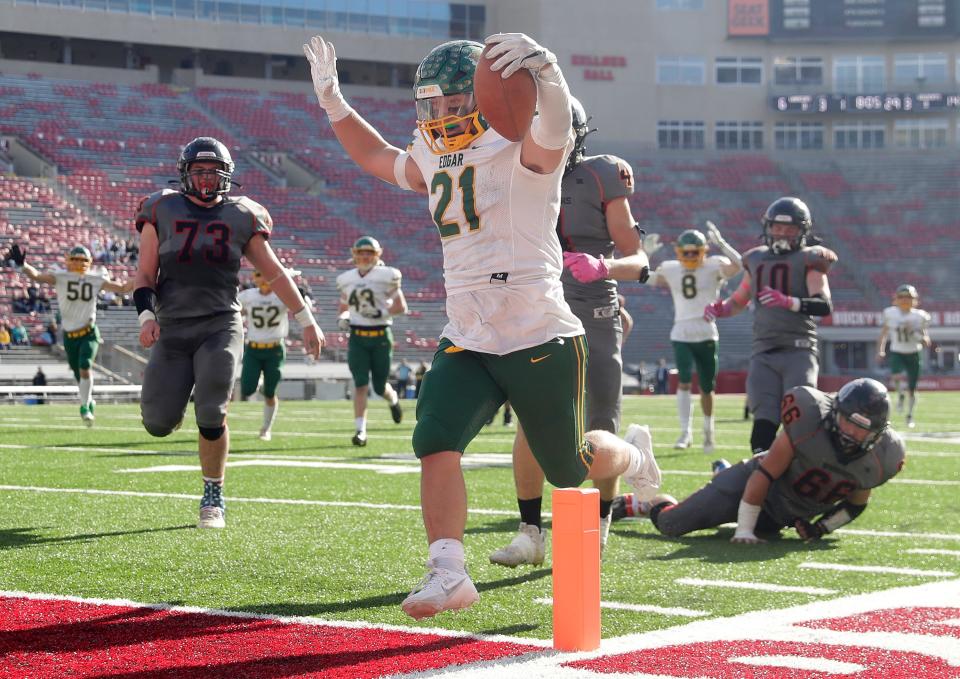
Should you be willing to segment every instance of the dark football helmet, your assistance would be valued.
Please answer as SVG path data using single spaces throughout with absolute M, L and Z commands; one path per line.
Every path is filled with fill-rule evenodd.
M 235 166 L 230 153 L 226 146 L 215 138 L 209 137 L 198 137 L 193 140 L 183 147 L 177 162 L 177 168 L 180 179 L 180 191 L 185 194 L 193 196 L 204 202 L 214 202 L 218 196 L 228 193 L 231 189 L 232 176 Z M 198 161 L 209 161 L 220 162 L 221 168 L 216 171 L 218 178 L 216 188 L 212 191 L 202 191 L 196 187 L 190 174 L 190 168 L 191 164 Z
M 595 130 L 589 130 L 589 122 L 591 118 L 586 114 L 585 110 L 580 101 L 576 98 L 571 96 L 572 129 L 575 135 L 575 139 L 574 146 L 568 157 L 565 170 L 565 174 L 574 169 L 582 160 L 585 154 L 585 140 L 589 133 Z
M 805 245 L 812 226 L 812 218 L 810 210 L 802 200 L 794 197 L 780 197 L 768 206 L 762 218 L 763 236 L 765 244 L 776 254 L 785 254 L 799 249 Z M 789 238 L 775 238 L 771 233 L 771 227 L 775 224 L 783 224 L 796 226 L 800 231 L 796 236 Z
M 846 463 L 865 455 L 876 445 L 889 425 L 890 402 L 887 389 L 881 382 L 868 378 L 859 378 L 846 384 L 837 392 L 828 420 L 828 428 L 837 447 L 837 457 L 841 462 Z M 839 423 L 841 418 L 860 429 L 866 431 L 866 437 L 857 438 L 842 430 Z

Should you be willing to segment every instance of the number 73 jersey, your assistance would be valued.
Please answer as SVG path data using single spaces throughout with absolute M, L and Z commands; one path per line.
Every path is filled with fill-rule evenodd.
M 393 324 L 389 311 L 393 297 L 401 283 L 401 273 L 398 269 L 384 265 L 372 267 L 364 276 L 355 268 L 340 274 L 337 278 L 337 287 L 340 293 L 340 301 L 349 307 L 349 323 L 354 326 L 381 326 Z
M 246 337 L 247 341 L 262 343 L 269 342 L 282 341 L 288 335 L 289 327 L 287 308 L 274 291 L 264 296 L 258 288 L 250 288 L 240 292 L 238 298 L 247 318 L 247 328 Z
M 81 329 L 94 322 L 96 315 L 96 307 L 98 294 L 109 275 L 104 271 L 91 271 L 85 274 L 71 272 L 59 269 L 52 272 L 56 281 L 55 286 L 61 318 L 62 327 L 65 331 L 70 332 Z

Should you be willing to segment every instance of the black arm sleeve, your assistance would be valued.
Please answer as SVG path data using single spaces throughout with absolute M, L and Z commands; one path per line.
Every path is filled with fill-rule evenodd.
M 156 293 L 152 288 L 144 286 L 136 289 L 133 294 L 134 301 L 138 315 L 144 311 L 148 311 L 155 312 L 155 307 Z
M 832 314 L 832 301 L 821 294 L 818 294 L 811 297 L 800 299 L 800 313 L 811 316 L 826 316 Z

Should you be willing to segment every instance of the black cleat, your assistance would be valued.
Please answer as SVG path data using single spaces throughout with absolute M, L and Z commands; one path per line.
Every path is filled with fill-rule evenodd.
M 393 421 L 397 424 L 401 423 L 403 412 L 399 400 L 396 403 L 390 406 L 390 411 Z
M 352 438 L 353 445 L 361 447 L 365 446 L 367 442 L 366 432 L 362 431 L 357 431 Z

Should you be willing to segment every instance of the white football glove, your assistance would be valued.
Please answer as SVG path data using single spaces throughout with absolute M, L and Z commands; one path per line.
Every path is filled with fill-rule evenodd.
M 709 242 L 719 246 L 725 242 L 717 226 L 711 221 L 707 220 L 705 223 L 705 227 L 707 231 L 707 237 Z
M 339 87 L 339 81 L 336 66 L 336 56 L 333 44 L 326 41 L 320 35 L 312 37 L 309 43 L 302 46 L 305 55 L 310 65 L 314 90 L 320 105 L 327 113 L 331 121 L 335 122 L 349 116 L 352 111 L 343 97 Z
M 348 316 L 339 318 L 337 323 L 339 330 L 346 332 L 351 330 Z
M 491 70 L 496 71 L 503 69 L 502 78 L 506 79 L 522 68 L 530 69 L 536 77 L 542 69 L 557 62 L 556 56 L 551 52 L 537 43 L 527 35 L 520 33 L 501 33 L 488 36 L 485 40 L 485 45 L 492 45 L 486 57 L 495 60 L 490 66 Z
M 651 256 L 659 250 L 662 246 L 659 234 L 652 233 L 650 234 L 646 234 L 643 238 L 642 247 L 647 256 Z

